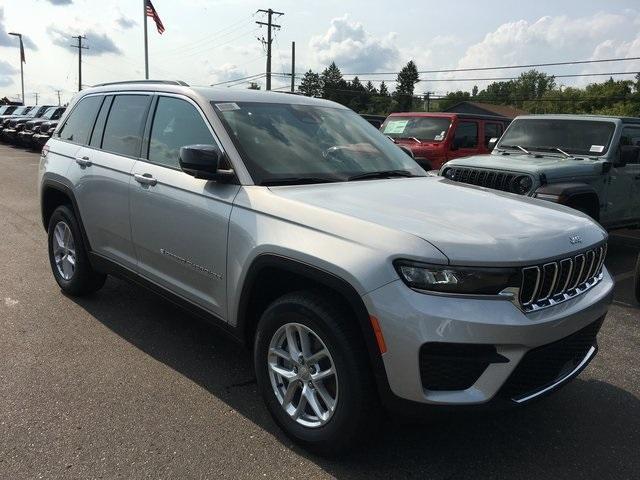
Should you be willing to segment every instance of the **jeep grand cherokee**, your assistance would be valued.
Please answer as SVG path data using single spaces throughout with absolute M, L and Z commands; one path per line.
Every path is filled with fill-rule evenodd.
M 607 233 L 589 218 L 566 207 L 508 193 L 497 193 L 428 175 L 398 147 L 351 110 L 329 101 L 276 93 L 190 87 L 178 82 L 136 82 L 98 86 L 79 92 L 42 153 L 40 169 L 41 206 L 53 276 L 65 294 L 84 295 L 100 289 L 108 273 L 137 281 L 223 328 L 252 349 L 258 387 L 273 418 L 286 433 L 302 445 L 323 453 L 340 453 L 359 442 L 377 422 L 381 407 L 406 410 L 414 406 L 464 406 L 499 403 L 524 404 L 552 391 L 578 374 L 596 354 L 596 337 L 611 300 L 613 282 L 604 265 Z

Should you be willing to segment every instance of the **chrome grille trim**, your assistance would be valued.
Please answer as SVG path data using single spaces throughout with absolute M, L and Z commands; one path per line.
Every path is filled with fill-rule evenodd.
M 578 296 L 594 286 L 603 278 L 603 266 L 606 256 L 607 246 L 604 244 L 573 256 L 564 258 L 538 266 L 523 267 L 521 271 L 521 283 L 518 296 L 517 306 L 525 312 L 531 312 L 554 305 Z M 535 276 L 531 273 L 535 271 Z M 523 298 L 525 294 L 528 298 Z

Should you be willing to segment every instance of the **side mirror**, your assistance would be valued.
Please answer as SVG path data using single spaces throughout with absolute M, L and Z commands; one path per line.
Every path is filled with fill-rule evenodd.
M 181 148 L 179 155 L 179 163 L 182 170 L 186 173 L 198 179 L 215 180 L 231 179 L 235 174 L 232 169 L 226 170 L 220 168 L 223 158 L 222 152 L 217 145 L 189 145 Z
M 640 153 L 640 146 L 630 145 L 621 145 L 620 148 L 619 158 L 614 166 L 619 167 L 623 167 L 630 163 L 638 163 L 638 157 Z
M 491 137 L 488 143 L 488 148 L 489 150 L 493 150 L 495 147 L 497 143 L 498 139 L 497 137 Z
M 399 145 L 399 148 L 405 152 L 406 154 L 412 158 L 416 158 L 415 157 L 413 153 L 412 150 L 407 147 L 403 145 Z

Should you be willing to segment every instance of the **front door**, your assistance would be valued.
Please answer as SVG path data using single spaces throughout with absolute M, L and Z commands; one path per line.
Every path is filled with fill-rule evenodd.
M 173 96 L 158 96 L 149 135 L 148 158 L 134 164 L 130 198 L 132 237 L 138 261 L 138 270 L 143 276 L 221 317 L 226 319 L 226 259 L 228 226 L 233 200 L 240 186 L 197 179 L 181 171 L 178 161 L 179 150 L 183 146 L 197 144 L 214 144 L 216 140 L 208 123 L 196 104 L 185 98 Z
M 623 166 L 612 167 L 607 180 L 607 193 L 606 191 L 607 205 L 606 212 L 603 212 L 601 216 L 602 223 L 611 226 L 640 219 L 640 165 L 638 158 L 634 161 Z M 636 127 L 624 127 L 621 136 L 620 145 L 640 145 L 640 128 Z
M 479 149 L 479 125 L 477 121 L 470 121 L 464 120 L 457 123 L 449 151 L 447 157 L 450 159 L 465 157 L 477 154 Z

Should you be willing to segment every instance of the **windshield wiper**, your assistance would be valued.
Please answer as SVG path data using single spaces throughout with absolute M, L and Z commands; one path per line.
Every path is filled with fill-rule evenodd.
M 340 181 L 340 179 L 336 178 L 319 177 L 307 176 L 302 176 L 298 177 L 291 177 L 275 178 L 266 180 L 260 183 L 260 185 L 265 186 L 291 185 L 300 184 L 307 184 L 330 183 Z
M 565 156 L 565 158 L 574 158 L 574 156 L 565 151 L 558 147 L 530 147 L 534 150 L 546 151 L 553 152 L 558 152 Z
M 422 144 L 423 142 L 417 138 L 415 137 L 399 137 L 396 139 L 401 140 L 412 140 L 417 143 Z
M 347 181 L 361 180 L 370 179 L 378 179 L 394 177 L 412 177 L 419 176 L 414 174 L 407 170 L 388 170 L 384 171 L 380 171 L 368 172 L 353 175 L 347 178 Z
M 528 150 L 523 147 L 519 145 L 500 145 L 500 147 L 505 148 L 516 149 L 520 150 L 528 155 L 532 155 L 531 154 Z

